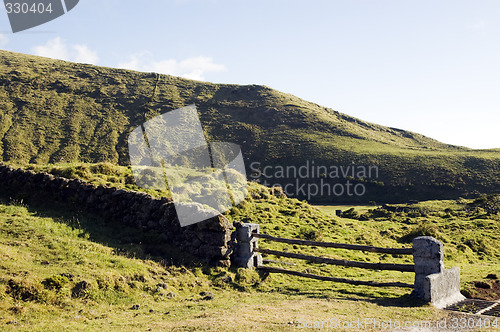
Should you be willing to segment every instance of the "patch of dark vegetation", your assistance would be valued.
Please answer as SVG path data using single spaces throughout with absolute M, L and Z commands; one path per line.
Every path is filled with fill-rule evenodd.
M 14 299 L 24 301 L 30 301 L 45 302 L 46 297 L 43 291 L 43 288 L 41 284 L 33 283 L 27 280 L 10 279 L 7 283 L 8 289 L 7 287 L 6 293 L 12 296 Z
M 59 275 L 55 275 L 50 277 L 49 277 L 42 281 L 42 286 L 43 284 L 45 288 L 50 289 L 60 290 L 66 285 L 69 283 L 69 279 L 65 276 Z
M 483 195 L 476 199 L 472 202 L 467 205 L 467 210 L 473 213 L 478 214 L 485 213 L 490 216 L 500 214 L 500 194 L 491 194 L 489 195 Z
M 322 239 L 322 234 L 320 230 L 309 227 L 303 227 L 299 230 L 298 237 L 298 238 L 306 240 L 314 241 L 318 241 Z
M 71 289 L 71 293 L 72 297 L 77 298 L 84 298 L 88 296 L 89 294 L 89 289 L 91 288 L 91 284 L 84 280 L 75 284 L 73 288 Z

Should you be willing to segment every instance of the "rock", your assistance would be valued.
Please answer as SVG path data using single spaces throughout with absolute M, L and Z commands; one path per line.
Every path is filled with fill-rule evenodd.
M 215 246 L 226 246 L 228 242 L 229 242 L 231 237 L 231 233 L 229 232 L 224 233 L 220 232 L 204 231 L 206 232 L 197 232 L 193 234 L 203 243 L 208 244 Z
M 125 194 L 126 192 L 125 190 L 121 189 L 120 189 L 116 191 L 111 194 L 114 197 Z
M 215 295 L 211 292 L 201 292 L 200 294 L 203 298 L 201 299 L 206 300 L 210 300 L 214 299 Z

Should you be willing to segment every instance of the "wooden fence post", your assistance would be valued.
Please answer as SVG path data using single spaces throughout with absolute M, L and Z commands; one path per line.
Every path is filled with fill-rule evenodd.
M 259 233 L 259 225 L 250 223 L 243 223 L 236 226 L 236 244 L 234 257 L 233 259 L 236 266 L 251 269 L 262 265 L 262 255 L 254 251 L 254 249 L 258 248 L 258 238 L 251 235 L 254 233 Z

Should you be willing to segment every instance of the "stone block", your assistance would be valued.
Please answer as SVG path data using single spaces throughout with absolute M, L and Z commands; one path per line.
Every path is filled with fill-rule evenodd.
M 430 302 L 434 306 L 439 309 L 443 308 L 463 300 L 465 297 L 460 292 L 460 270 L 457 266 L 452 268 L 444 270 L 440 273 L 432 274 L 425 277 L 423 291 L 423 299 Z
M 237 241 L 241 243 L 242 242 L 250 242 L 253 238 L 252 233 L 259 233 L 259 225 L 257 224 L 247 223 L 243 223 L 241 227 L 238 227 L 237 232 Z

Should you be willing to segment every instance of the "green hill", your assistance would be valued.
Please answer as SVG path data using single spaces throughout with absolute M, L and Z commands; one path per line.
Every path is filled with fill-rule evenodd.
M 419 134 L 366 122 L 264 86 L 251 85 L 247 86 L 207 83 L 151 73 L 142 73 L 66 62 L 4 51 L 0 51 L 0 158 L 9 164 L 87 162 L 109 162 L 122 165 L 128 165 L 127 137 L 131 130 L 145 121 L 170 110 L 193 104 L 197 106 L 208 139 L 233 142 L 242 146 L 250 179 L 265 181 L 269 186 L 278 183 L 284 186 L 290 184 L 288 194 L 318 202 L 358 202 L 374 200 L 378 202 L 395 202 L 413 199 L 437 199 L 465 197 L 481 192 L 500 193 L 500 150 L 474 150 L 444 144 Z M 311 170 L 317 173 L 300 178 L 297 184 L 297 174 L 279 174 L 279 167 L 300 167 L 314 163 L 317 168 Z M 348 182 L 362 185 L 364 195 L 347 195 Z M 371 166 L 375 167 L 372 176 L 358 172 Z M 329 187 L 331 192 L 314 193 L 321 185 Z M 341 174 L 348 167 L 356 167 L 355 173 Z M 262 170 L 273 178 L 257 177 Z M 334 194 L 332 187 L 336 184 L 340 185 Z M 337 178 L 331 171 L 337 168 Z M 303 184 L 307 190 L 298 190 Z
M 0 195 L 0 324 L 2 331 L 86 331 L 190 330 L 225 331 L 247 330 L 266 331 L 271 330 L 288 331 L 304 320 L 362 320 L 375 317 L 381 321 L 430 321 L 453 318 L 451 313 L 433 308 L 409 296 L 410 290 L 406 288 L 378 288 L 320 281 L 279 274 L 267 275 L 244 269 L 201 266 L 167 245 L 157 234 L 123 226 L 97 215 L 75 211 L 74 206 L 44 201 L 32 201 L 28 207 L 18 200 Z M 462 291 L 472 297 L 485 299 L 484 291 L 489 291 L 490 300 L 497 300 L 499 295 L 486 288 L 498 284 L 498 280 L 486 277 L 498 274 L 500 268 L 499 217 L 499 198 L 495 196 L 476 200 L 444 201 L 427 201 L 412 205 L 409 212 L 391 212 L 381 209 L 356 207 L 363 210 L 365 218 L 339 218 L 326 214 L 304 202 L 279 195 L 256 184 L 252 184 L 250 196 L 238 207 L 226 214 L 231 221 L 259 222 L 263 234 L 329 242 L 354 243 L 398 248 L 409 247 L 412 238 L 421 235 L 432 235 L 444 242 L 446 267 L 457 266 L 461 268 Z M 310 273 L 368 281 L 413 283 L 414 274 L 395 271 L 376 271 L 313 263 L 305 261 L 266 256 L 274 261 L 265 264 Z M 260 240 L 261 248 L 373 263 L 411 263 L 412 257 L 328 248 L 296 246 Z M 119 187 L 126 187 L 124 180 L 130 172 L 129 168 L 104 164 L 56 166 L 51 172 L 86 178 L 94 183 L 113 183 Z M 374 326 L 366 331 L 380 331 Z M 332 207 L 321 209 L 328 214 Z

